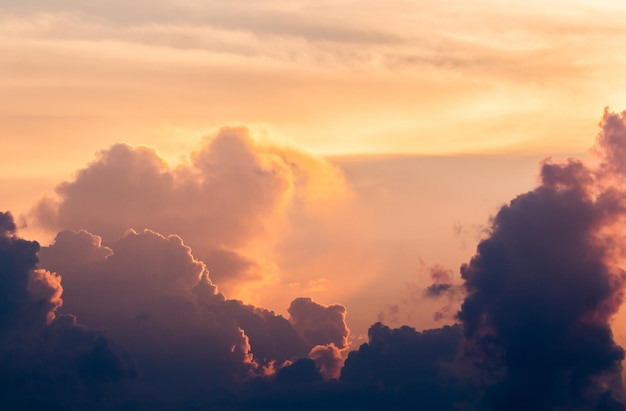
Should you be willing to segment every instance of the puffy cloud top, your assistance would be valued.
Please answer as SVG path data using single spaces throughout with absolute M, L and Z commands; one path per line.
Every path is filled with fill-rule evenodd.
M 346 315 L 346 310 L 344 306 L 337 304 L 329 306 L 324 306 L 316 303 L 309 298 L 297 298 L 291 304 L 288 310 L 290 316 L 290 320 L 295 328 L 309 346 L 324 345 L 332 343 L 338 348 L 342 349 L 347 347 L 349 332 L 345 319 Z

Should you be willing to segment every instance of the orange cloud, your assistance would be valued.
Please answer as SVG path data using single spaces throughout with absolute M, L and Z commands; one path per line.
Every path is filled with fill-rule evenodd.
M 84 229 L 102 236 L 107 244 L 118 239 L 128 229 L 142 230 L 147 229 L 182 236 L 216 274 L 214 278 L 222 288 L 233 296 L 244 279 L 248 288 L 251 280 L 276 281 L 270 277 L 273 247 L 291 230 L 297 230 L 297 219 L 308 218 L 313 224 L 325 210 L 333 210 L 334 205 L 347 201 L 348 191 L 341 174 L 328 162 L 295 151 L 260 145 L 251 138 L 246 128 L 224 128 L 198 151 L 192 153 L 190 163 L 171 168 L 153 149 L 119 144 L 101 152 L 93 163 L 77 173 L 76 178 L 57 186 L 57 198 L 45 198 L 35 208 L 32 215 L 40 225 L 52 230 L 69 229 L 77 230 Z

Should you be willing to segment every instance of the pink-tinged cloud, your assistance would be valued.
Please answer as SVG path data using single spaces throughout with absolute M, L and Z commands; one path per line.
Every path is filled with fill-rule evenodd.
M 323 377 L 327 380 L 339 378 L 344 362 L 340 351 L 333 343 L 325 345 L 318 345 L 312 348 L 309 354 L 309 358 L 315 361 L 316 365 Z
M 251 377 L 267 375 L 267 370 L 285 362 L 305 358 L 314 345 L 333 343 L 345 349 L 348 331 L 345 321 L 345 309 L 339 305 L 324 307 L 308 299 L 294 312 L 298 321 L 293 323 L 271 311 L 225 298 L 213 283 L 204 263 L 196 259 L 190 248 L 177 236 L 166 237 L 149 230 L 138 233 L 129 229 L 121 239 L 103 247 L 100 238 L 85 231 L 61 231 L 52 245 L 41 250 L 41 263 L 62 275 L 67 299 L 62 310 L 78 314 L 89 325 L 102 328 L 131 352 L 136 359 L 141 383 L 151 387 L 157 387 L 170 395 L 189 395 L 204 386 L 229 385 L 240 383 Z M 341 363 L 332 364 L 327 357 L 321 370 L 327 375 L 336 375 Z
M 41 250 L 41 266 L 58 274 L 37 270 L 37 244 L 15 238 L 13 220 L 0 213 L 0 268 L 5 274 L 0 302 L 7 309 L 0 313 L 0 337 L 18 334 L 24 344 L 3 348 L 3 361 L 14 361 L 12 371 L 2 377 L 7 381 L 38 357 L 30 356 L 33 330 L 38 337 L 58 326 L 82 331 L 64 311 L 76 313 L 89 325 L 103 327 L 135 356 L 143 390 L 157 392 L 155 403 L 249 410 L 278 409 L 329 409 L 540 410 L 624 410 L 624 392 L 620 376 L 624 350 L 612 339 L 611 320 L 622 303 L 626 278 L 623 266 L 626 250 L 622 228 L 626 218 L 626 182 L 623 167 L 626 139 L 626 114 L 605 112 L 595 149 L 596 159 L 587 163 L 577 159 L 543 161 L 537 188 L 520 195 L 499 209 L 472 259 L 460 268 L 464 300 L 456 317 L 460 324 L 419 332 L 405 325 L 394 330 L 378 322 L 369 328 L 368 341 L 349 354 L 336 380 L 342 351 L 348 348 L 345 306 L 319 304 L 308 298 L 297 298 L 289 305 L 289 320 L 264 309 L 226 298 L 212 281 L 210 271 L 178 235 L 165 236 L 153 230 L 126 230 L 120 238 L 104 241 L 87 231 L 62 231 L 52 245 Z M 125 364 L 120 349 L 102 336 L 88 331 L 82 340 L 91 355 L 72 362 L 88 369 L 75 374 L 117 381 L 125 376 L 124 367 L 98 368 L 101 353 L 115 364 Z M 436 266 L 431 271 L 432 286 L 424 292 L 431 297 L 449 296 L 455 286 L 451 272 Z M 226 135 L 216 145 L 225 153 L 251 161 L 243 143 Z M 197 169 L 223 161 L 201 153 L 194 158 Z M 237 181 L 241 165 L 228 163 L 217 167 Z M 59 275 L 62 279 L 65 299 L 60 306 Z M 46 336 L 58 350 L 66 345 Z M 149 400 L 130 404 L 145 406 Z M 57 204 L 61 211 L 67 199 Z
M 290 317 L 290 321 L 308 346 L 313 347 L 320 345 L 334 344 L 334 346 L 340 349 L 347 348 L 348 344 L 349 329 L 346 323 L 346 310 L 344 306 L 338 304 L 327 306 L 316 303 L 309 298 L 297 298 L 291 304 L 288 310 Z
M 452 270 L 439 265 L 429 267 L 430 276 L 432 283 L 423 291 L 424 297 L 432 299 L 445 299 L 445 304 L 436 311 L 433 318 L 437 321 L 442 319 L 451 317 L 458 308 L 458 305 L 465 295 L 462 285 L 454 282 Z
M 329 208 L 345 196 L 346 190 L 341 174 L 328 162 L 295 151 L 262 145 L 251 139 L 246 128 L 223 128 L 199 150 L 191 154 L 189 162 L 171 168 L 153 149 L 118 144 L 99 153 L 96 160 L 78 172 L 73 180 L 60 184 L 56 190 L 57 198 L 44 198 L 34 209 L 31 216 L 40 226 L 53 230 L 86 230 L 101 237 L 106 245 L 116 241 L 130 228 L 140 232 L 147 228 L 160 233 L 180 235 L 215 274 L 214 280 L 224 291 L 234 293 L 240 284 L 272 277 L 271 256 L 273 248 L 290 229 L 289 218 L 294 208 L 314 219 L 315 211 Z
M 63 309 L 83 317 L 86 324 L 106 329 L 109 334 L 118 340 L 134 354 L 142 377 L 149 385 L 166 386 L 173 392 L 184 392 L 208 384 L 227 383 L 246 377 L 254 372 L 254 365 L 250 358 L 248 338 L 234 320 L 205 310 L 198 301 L 193 289 L 203 280 L 202 293 L 214 304 L 223 304 L 224 298 L 208 280 L 206 266 L 195 258 L 179 237 L 173 235 L 168 237 L 147 230 L 141 233 L 129 231 L 109 248 L 101 245 L 100 239 L 84 231 L 60 233 L 56 242 L 41 252 L 42 265 L 51 267 L 65 278 L 66 303 Z M 87 250 L 87 255 L 100 256 L 100 260 L 91 260 L 75 254 L 76 249 Z M 186 370 L 182 379 L 178 373 Z

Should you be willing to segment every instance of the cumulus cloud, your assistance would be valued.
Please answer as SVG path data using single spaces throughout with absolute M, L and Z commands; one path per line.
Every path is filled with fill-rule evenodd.
M 325 345 L 319 345 L 314 347 L 309 354 L 309 358 L 313 360 L 323 377 L 328 380 L 331 379 L 337 379 L 339 376 L 344 362 L 340 351 L 333 343 Z
M 600 156 L 600 167 L 595 168 L 573 158 L 562 162 L 546 161 L 542 166 L 541 183 L 535 190 L 519 196 L 501 209 L 493 219 L 490 236 L 478 244 L 477 253 L 461 270 L 468 294 L 457 317 L 462 321 L 466 340 L 466 354 L 477 361 L 489 382 L 485 400 L 495 409 L 519 410 L 586 409 L 613 409 L 623 388 L 619 376 L 625 351 L 614 342 L 609 320 L 622 302 L 625 273 L 616 258 L 623 257 L 623 247 L 615 244 L 623 240 L 613 226 L 624 221 L 625 195 L 622 173 L 626 140 L 625 115 L 605 113 L 596 149 Z
M 12 334 L 18 331 L 27 333 L 49 324 L 55 317 L 55 311 L 62 303 L 60 297 L 62 290 L 58 277 L 54 274 L 41 269 L 37 269 L 39 244 L 16 237 L 14 233 L 16 228 L 11 213 L 0 213 L 0 268 L 2 272 L 2 287 L 0 291 L 0 333 L 7 341 L 11 340 Z
M 227 383 L 247 376 L 254 371 L 254 365 L 250 358 L 248 338 L 234 320 L 217 317 L 200 307 L 193 290 L 204 278 L 204 298 L 218 304 L 225 300 L 208 280 L 206 266 L 196 259 L 178 236 L 165 237 L 149 230 L 138 233 L 131 230 L 110 247 L 103 247 L 99 238 L 85 231 L 75 232 L 60 232 L 54 244 L 41 251 L 42 264 L 60 273 L 64 278 L 67 302 L 63 309 L 77 314 L 88 325 L 104 328 L 135 355 L 142 380 L 151 386 L 166 387 L 172 392 L 189 392 L 207 384 Z M 76 255 L 76 250 L 84 250 L 88 257 Z
M 275 379 L 278 384 L 288 385 L 301 384 L 308 384 L 322 381 L 322 376 L 319 370 L 317 369 L 315 361 L 305 358 L 297 360 L 293 363 L 281 369 L 277 374 Z
M 311 348 L 318 345 L 332 344 L 339 349 L 347 348 L 348 344 L 349 329 L 345 321 L 346 315 L 346 310 L 344 306 L 337 304 L 328 306 L 324 306 L 314 302 L 309 298 L 297 298 L 291 304 L 288 310 L 291 322 L 300 335 Z
M 87 231 L 61 231 L 52 245 L 41 250 L 41 265 L 62 275 L 65 298 L 61 306 L 59 276 L 36 268 L 38 245 L 15 238 L 13 220 L 0 213 L 0 266 L 10 274 L 4 281 L 6 293 L 1 295 L 0 332 L 27 336 L 30 330 L 50 330 L 63 326 L 83 330 L 62 312 L 78 314 L 88 325 L 104 328 L 135 355 L 141 381 L 154 390 L 154 398 L 161 399 L 172 392 L 186 398 L 197 398 L 198 408 L 263 409 L 289 408 L 314 409 L 561 410 L 624 410 L 621 374 L 624 350 L 614 342 L 610 322 L 623 300 L 626 273 L 623 268 L 626 249 L 621 228 L 626 220 L 626 114 L 605 113 L 595 149 L 596 161 L 544 160 L 538 186 L 499 209 L 472 259 L 460 269 L 463 285 L 456 284 L 452 272 L 437 265 L 430 270 L 432 285 L 420 291 L 420 297 L 463 298 L 456 325 L 419 332 L 405 325 L 394 330 L 378 322 L 369 328 L 367 342 L 341 360 L 349 345 L 345 306 L 319 304 L 308 298 L 296 298 L 288 308 L 289 318 L 226 297 L 212 281 L 208 268 L 177 235 L 165 236 L 145 227 L 126 230 L 141 206 L 153 215 L 142 224 L 174 224 L 173 220 L 159 222 L 183 203 L 159 203 L 164 197 L 185 203 L 200 186 L 216 184 L 212 176 L 224 175 L 223 181 L 240 182 L 248 191 L 226 186 L 219 207 L 234 206 L 233 215 L 241 213 L 262 232 L 265 214 L 285 210 L 297 188 L 290 176 L 294 169 L 279 156 L 262 157 L 237 130 L 224 131 L 212 144 L 192 158 L 192 164 L 172 171 L 151 150 L 116 146 L 58 191 L 62 199 L 51 208 L 42 202 L 38 215 L 52 224 L 92 224 L 105 233 L 105 240 Z M 146 190 L 150 203 L 120 199 L 124 206 L 109 204 L 126 222 L 114 220 L 110 226 L 82 215 L 79 204 L 90 204 L 86 189 L 79 186 L 104 173 L 103 189 L 133 197 L 135 190 Z M 103 354 L 111 368 L 95 367 L 83 375 L 116 379 L 129 374 L 120 352 L 108 339 L 81 338 L 93 357 L 73 361 L 89 370 Z M 251 269 L 254 263 L 229 253 L 247 241 L 238 237 L 240 221 L 233 221 L 234 233 L 225 233 L 225 243 L 216 240 L 226 228 L 216 221 L 216 236 L 199 245 L 219 265 Z M 23 354 L 6 357 L 28 363 L 34 357 Z M 191 226 L 195 203 L 181 221 Z M 143 187 L 141 169 L 153 184 Z M 200 241 L 200 229 L 190 232 L 193 241 Z M 122 168 L 130 167 L 132 177 L 122 178 Z M 259 204 L 238 204 L 242 197 Z M 213 186 L 207 193 L 222 193 Z M 223 395 L 207 398 L 220 389 Z M 125 167 L 112 166 L 119 159 Z
M 14 233 L 16 228 L 10 213 L 0 213 L 0 388 L 3 406 L 19 409 L 29 409 L 33 407 L 58 407 L 86 400 L 91 404 L 110 401 L 96 396 L 124 389 L 121 383 L 135 374 L 133 361 L 125 351 L 103 334 L 78 325 L 73 315 L 58 315 L 63 290 L 59 276 L 46 270 L 37 268 L 39 244 L 18 238 Z
M 581 410 L 624 410 L 621 374 L 624 351 L 613 339 L 610 322 L 622 302 L 626 275 L 623 269 L 624 253 L 622 226 L 626 215 L 623 165 L 626 142 L 626 113 L 616 114 L 606 112 L 594 152 L 600 156 L 587 164 L 575 158 L 562 161 L 545 160 L 541 167 L 541 179 L 536 189 L 521 195 L 500 209 L 493 219 L 486 238 L 479 243 L 476 254 L 461 270 L 465 298 L 457 315 L 458 325 L 419 332 L 405 326 L 393 330 L 379 323 L 370 328 L 368 342 L 347 356 L 337 388 L 342 393 L 365 390 L 363 409 L 389 408 L 393 409 L 542 410 L 572 409 Z M 455 287 L 449 270 L 433 269 L 430 274 L 434 283 L 423 292 L 430 297 L 446 297 Z M 318 390 L 320 402 L 325 390 Z
M 369 342 L 364 344 L 356 351 L 350 352 L 341 373 L 341 382 L 370 387 L 380 398 L 385 398 L 389 409 L 401 409 L 420 406 L 426 409 L 452 409 L 455 404 L 460 406 L 467 398 L 462 393 L 460 385 L 450 367 L 458 352 L 462 338 L 461 328 L 457 326 L 419 332 L 405 325 L 395 330 L 376 322 L 368 331 Z
M 78 172 L 73 180 L 62 183 L 56 189 L 57 197 L 41 199 L 30 215 L 40 226 L 53 230 L 85 230 L 100 236 L 107 245 L 119 239 L 128 228 L 140 231 L 148 229 L 161 233 L 180 235 L 215 274 L 214 279 L 228 294 L 235 294 L 238 283 L 245 282 L 248 287 L 252 280 L 260 280 L 271 275 L 270 262 L 272 248 L 287 231 L 289 210 L 292 206 L 300 208 L 304 214 L 309 215 L 339 200 L 347 191 L 341 174 L 329 162 L 294 151 L 262 145 L 254 141 L 245 127 L 222 129 L 199 150 L 191 154 L 189 162 L 173 167 L 167 164 L 154 149 L 117 144 L 99 153 L 96 160 Z
M 0 215 L 0 235 L 6 237 L 16 232 L 16 225 L 11 214 L 7 212 L 2 212 Z
M 277 369 L 276 379 L 282 381 L 283 367 L 299 364 L 298 359 L 310 357 L 316 374 L 336 379 L 342 362 L 339 349 L 346 349 L 349 332 L 345 322 L 345 307 L 338 305 L 326 307 L 307 299 L 296 299 L 290 308 L 291 316 L 289 320 L 271 311 L 226 298 L 211 281 L 207 268 L 176 235 L 166 237 L 147 229 L 140 233 L 130 230 L 119 240 L 104 247 L 100 238 L 84 231 L 61 231 L 53 244 L 41 250 L 41 263 L 63 275 L 66 299 L 62 310 L 77 314 L 87 325 L 103 328 L 135 356 L 141 383 L 149 387 L 157 387 L 161 394 L 191 395 L 211 386 L 239 384 L 252 377 L 270 374 L 266 370 Z
M 287 166 L 256 147 L 245 129 L 223 129 L 208 145 L 194 155 L 191 164 L 173 169 L 152 149 L 118 144 L 100 153 L 96 161 L 77 173 L 75 180 L 58 185 L 59 202 L 51 199 L 41 203 L 35 213 L 40 223 L 53 229 L 84 229 L 102 236 L 106 242 L 117 240 L 129 227 L 137 230 L 150 229 L 163 233 L 184 235 L 191 244 L 215 246 L 222 244 L 229 247 L 239 247 L 268 222 L 267 216 L 274 216 L 286 205 L 292 185 Z M 197 229 L 199 220 L 203 223 L 202 231 Z

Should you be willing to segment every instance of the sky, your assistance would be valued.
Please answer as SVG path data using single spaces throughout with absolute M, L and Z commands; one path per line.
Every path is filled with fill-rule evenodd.
M 0 364 L 7 409 L 277 409 L 624 410 L 626 405 L 621 366 L 626 342 L 626 311 L 620 310 L 624 289 L 626 247 L 619 228 L 626 215 L 626 76 L 626 6 L 616 1 L 368 1 L 140 1 L 0 1 Z

